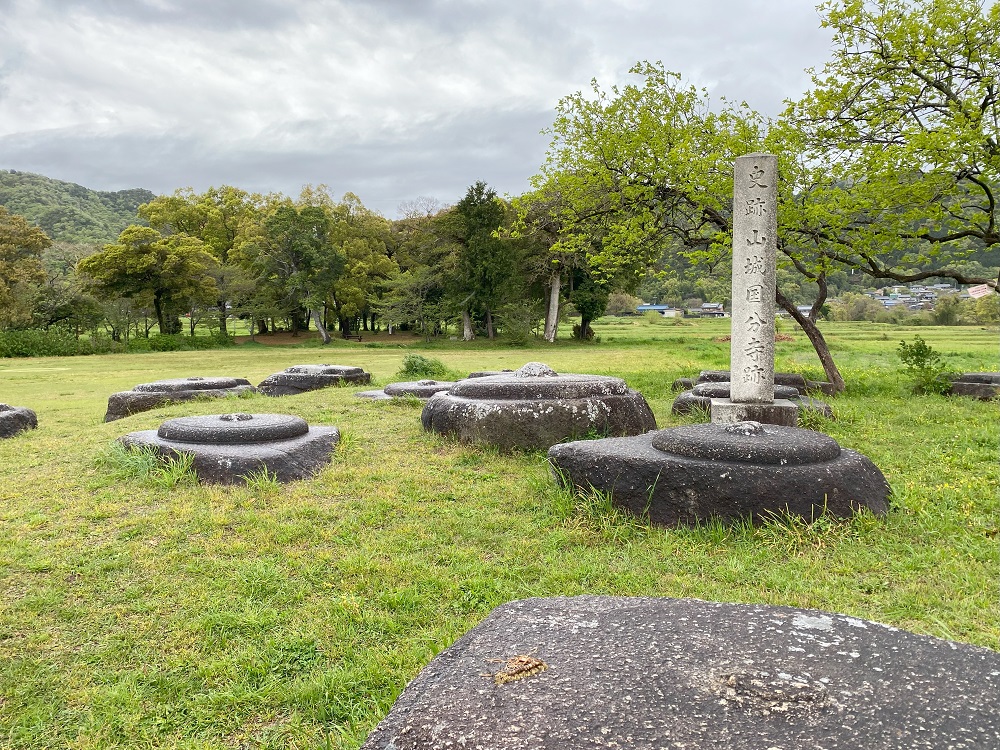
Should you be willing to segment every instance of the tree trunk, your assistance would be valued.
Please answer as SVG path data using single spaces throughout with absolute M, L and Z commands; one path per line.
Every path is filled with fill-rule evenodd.
M 161 334 L 166 334 L 170 332 L 166 328 L 163 306 L 160 294 L 154 294 L 153 300 L 154 310 L 156 315 L 158 328 Z
M 323 324 L 320 310 L 315 308 L 310 311 L 317 329 L 324 345 L 331 343 L 331 338 L 327 330 Z
M 493 325 L 493 321 L 491 311 L 487 306 L 485 314 L 485 323 L 486 323 L 488 339 L 493 340 L 495 337 L 495 331 Z
M 551 343 L 555 343 L 558 324 L 561 277 L 559 273 L 555 272 L 550 280 L 549 300 L 546 315 L 544 334 L 544 339 Z
M 225 299 L 217 301 L 217 308 L 219 312 L 218 318 L 219 320 L 219 331 L 221 336 L 228 336 L 227 321 L 227 309 L 226 307 L 227 303 Z
M 808 337 L 823 367 L 827 380 L 832 385 L 834 393 L 839 393 L 845 391 L 845 383 L 835 363 L 826 341 L 816 324 L 810 317 L 803 315 L 780 291 L 776 291 L 776 300 L 779 306 L 791 315 Z
M 467 308 L 462 311 L 463 329 L 463 341 L 470 341 L 474 339 L 475 335 L 470 314 Z

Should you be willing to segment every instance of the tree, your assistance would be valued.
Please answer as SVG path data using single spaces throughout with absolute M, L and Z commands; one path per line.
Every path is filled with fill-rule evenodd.
M 364 207 L 359 198 L 353 194 L 347 192 L 341 202 L 332 207 L 332 220 L 330 230 L 331 241 L 339 250 L 344 259 L 343 273 L 332 283 L 331 297 L 342 331 L 346 333 L 350 328 L 351 321 L 361 316 L 367 330 L 367 315 L 383 290 L 385 282 L 397 275 L 399 271 L 397 264 L 389 257 L 386 244 L 389 232 L 389 224 L 381 215 Z
M 484 181 L 477 181 L 467 192 L 450 213 L 451 221 L 446 224 L 459 248 L 450 281 L 454 300 L 462 311 L 464 326 L 464 337 L 467 341 L 472 337 L 470 313 L 476 307 L 483 312 L 488 338 L 495 338 L 493 314 L 502 305 L 512 299 L 521 280 L 516 242 L 498 235 L 505 221 L 506 209 L 493 190 Z
M 820 7 L 824 26 L 834 30 L 834 57 L 813 77 L 814 89 L 787 110 L 785 120 L 799 132 L 802 161 L 810 166 L 801 185 L 803 224 L 822 245 L 829 261 L 884 279 L 906 282 L 938 277 L 997 286 L 997 267 L 989 274 L 968 274 L 962 262 L 974 254 L 995 266 L 1000 265 L 1000 252 L 983 252 L 1000 245 L 997 192 L 1000 182 L 1000 3 L 985 9 L 981 0 L 829 0 Z
M 200 195 L 189 188 L 177 190 L 172 196 L 159 196 L 139 207 L 138 213 L 154 228 L 165 234 L 183 233 L 201 239 L 218 262 L 213 271 L 219 296 L 214 302 L 217 312 L 220 333 L 226 336 L 228 332 L 227 322 L 232 296 L 243 279 L 235 264 L 234 250 L 245 242 L 258 217 L 263 198 L 231 186 L 212 188 Z
M 323 312 L 334 283 L 343 271 L 345 259 L 330 239 L 331 217 L 323 204 L 297 205 L 286 199 L 274 207 L 263 221 L 258 234 L 243 250 L 255 270 L 261 277 L 264 283 L 273 289 L 276 299 L 282 300 L 289 308 L 302 307 L 311 315 L 324 343 L 329 343 L 331 339 L 325 325 Z
M 78 271 L 90 279 L 94 292 L 107 299 L 125 297 L 133 299 L 146 293 L 151 294 L 160 334 L 180 333 L 178 311 L 185 308 L 192 298 L 202 299 L 218 293 L 210 270 L 217 264 L 215 260 L 205 249 L 201 240 L 181 233 L 165 237 L 151 227 L 133 225 L 122 231 L 117 243 L 105 245 L 102 250 L 80 261 Z
M 95 328 L 101 323 L 103 315 L 100 303 L 85 291 L 84 285 L 76 271 L 77 264 L 84 257 L 93 253 L 96 247 L 57 242 L 42 252 L 42 262 L 45 268 L 46 276 L 34 308 L 33 325 L 47 330 L 52 326 L 63 325 L 79 336 L 81 331 Z
M 542 282 L 547 289 L 545 304 L 545 320 L 543 338 L 551 344 L 556 338 L 560 314 L 563 283 L 587 265 L 587 260 L 579 245 L 571 242 L 562 242 L 564 235 L 564 225 L 560 218 L 565 210 L 558 173 L 535 190 L 522 195 L 514 200 L 516 219 L 511 222 L 513 235 L 522 239 L 526 244 L 523 255 L 525 268 L 528 278 Z
M 39 287 L 45 280 L 46 276 L 41 259 L 42 252 L 51 245 L 51 241 L 41 229 L 30 224 L 23 217 L 10 213 L 0 205 L 0 330 L 30 323 L 35 301 L 38 296 Z

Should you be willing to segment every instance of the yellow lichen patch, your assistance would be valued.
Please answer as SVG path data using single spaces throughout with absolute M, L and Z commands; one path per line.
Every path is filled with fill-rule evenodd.
M 548 665 L 542 660 L 536 657 L 528 655 L 517 655 L 507 659 L 503 668 L 492 675 L 494 683 L 500 685 L 525 678 L 539 673 L 547 669 Z

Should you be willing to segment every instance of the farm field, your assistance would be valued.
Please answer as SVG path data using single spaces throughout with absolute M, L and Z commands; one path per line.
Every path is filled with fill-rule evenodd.
M 356 748 L 421 668 L 502 602 L 525 597 L 586 594 L 644 595 L 780 604 L 845 613 L 921 633 L 1000 649 L 998 405 L 958 397 L 914 396 L 895 352 L 918 334 L 956 371 L 1000 370 L 998 331 L 969 327 L 905 327 L 867 323 L 822 324 L 849 389 L 829 400 L 838 417 L 811 425 L 874 460 L 894 488 L 889 516 L 805 524 L 778 520 L 758 528 L 712 524 L 692 529 L 660 529 L 616 511 L 600 498 L 575 498 L 553 484 L 542 452 L 503 453 L 423 433 L 418 401 L 367 402 L 352 395 L 371 386 L 329 389 L 292 397 L 186 402 L 104 424 L 108 394 L 160 378 L 220 375 L 247 377 L 252 383 L 294 364 L 324 363 L 362 366 L 378 387 L 394 381 L 408 352 L 440 360 L 456 375 L 541 361 L 559 371 L 617 375 L 646 396 L 661 428 L 682 423 L 670 415 L 673 379 L 727 366 L 729 320 L 672 322 L 607 317 L 594 325 L 599 342 L 513 347 L 494 342 L 336 343 L 328 347 L 243 345 L 228 350 L 0 360 L 0 402 L 35 409 L 40 428 L 0 444 L 0 748 Z M 343 436 L 331 464 L 311 480 L 279 486 L 265 481 L 231 487 L 199 486 L 186 474 L 152 468 L 113 449 L 115 438 L 127 432 L 155 428 L 166 418 L 228 411 L 280 412 L 339 427 Z M 783 321 L 775 368 L 822 380 L 822 371 L 804 334 Z

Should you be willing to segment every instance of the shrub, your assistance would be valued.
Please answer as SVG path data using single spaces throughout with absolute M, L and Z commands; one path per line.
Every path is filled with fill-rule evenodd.
M 426 378 L 444 379 L 447 376 L 448 370 L 444 363 L 439 360 L 425 357 L 415 354 L 406 354 L 403 359 L 402 366 L 398 374 L 405 377 Z
M 951 379 L 954 374 L 943 361 L 940 354 L 927 344 L 918 334 L 912 345 L 901 340 L 898 350 L 898 356 L 905 366 L 907 373 L 914 378 L 913 389 L 916 394 L 943 394 L 949 392 L 951 387 Z
M 47 331 L 39 329 L 0 332 L 0 357 L 20 357 L 65 356 L 94 353 L 94 349 L 87 339 L 77 340 L 74 335 L 66 331 L 51 329 Z

